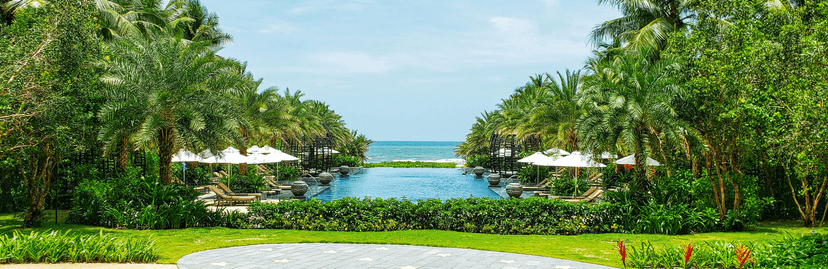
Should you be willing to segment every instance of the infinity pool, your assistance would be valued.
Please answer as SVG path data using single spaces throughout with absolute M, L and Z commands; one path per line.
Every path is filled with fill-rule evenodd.
M 330 189 L 324 191 L 313 197 L 325 201 L 329 201 L 347 197 L 363 198 L 367 196 L 373 198 L 405 198 L 411 200 L 422 200 L 430 198 L 445 200 L 453 198 L 486 197 L 495 199 L 502 198 L 488 187 L 488 182 L 484 179 L 476 179 L 471 175 L 462 175 L 463 171 L 459 169 L 433 168 L 365 168 L 363 173 L 346 177 L 335 177 L 331 184 Z

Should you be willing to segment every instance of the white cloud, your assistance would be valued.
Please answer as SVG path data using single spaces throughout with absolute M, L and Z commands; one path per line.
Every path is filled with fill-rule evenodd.
M 272 33 L 279 33 L 286 34 L 297 31 L 299 30 L 291 25 L 291 24 L 283 22 L 277 21 L 275 22 L 267 23 L 267 24 L 261 27 L 258 31 L 259 33 L 263 33 L 267 34 Z
M 512 33 L 519 34 L 537 31 L 539 25 L 535 22 L 530 20 L 526 20 L 504 17 L 494 17 L 489 20 L 492 26 L 502 31 Z

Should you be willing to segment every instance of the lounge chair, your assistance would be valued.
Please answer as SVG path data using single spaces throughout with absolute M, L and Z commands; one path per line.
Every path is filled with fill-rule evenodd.
M 597 190 L 585 198 L 581 199 L 563 199 L 564 201 L 576 203 L 584 201 L 585 202 L 591 202 L 596 198 L 602 195 L 604 191 L 599 189 Z
M 264 177 L 265 181 L 271 189 L 271 191 L 276 191 L 276 193 L 279 193 L 281 191 L 281 187 L 277 183 L 272 180 L 273 176 L 268 176 L 270 177 Z
M 257 198 L 253 196 L 244 196 L 232 195 L 228 194 L 221 190 L 220 190 L 214 186 L 206 186 L 217 195 L 216 204 L 220 206 L 222 202 L 225 202 L 227 205 L 236 204 L 240 202 L 244 203 L 248 203 L 255 200 Z
M 258 170 L 260 174 L 270 174 L 271 172 L 270 170 L 265 167 L 261 165 L 256 165 L 257 169 Z
M 552 183 L 545 179 L 539 183 L 538 186 L 532 187 L 524 187 L 523 189 L 526 191 L 533 191 L 533 190 L 537 191 L 544 190 L 548 190 L 549 188 L 548 186 Z
M 577 196 L 551 196 L 551 195 L 547 193 L 541 194 L 538 196 L 543 196 L 547 197 L 551 199 L 584 199 L 586 198 L 595 192 L 599 190 L 597 187 L 592 187 L 588 189 L 588 190 L 581 194 Z
M 229 189 L 226 185 L 220 182 L 216 184 L 219 188 L 229 195 L 234 196 L 252 196 L 258 198 L 256 199 L 261 199 L 261 193 L 238 193 L 238 194 Z
M 219 171 L 218 173 L 224 178 L 230 177 L 229 176 L 229 174 L 227 172 L 223 171 Z
M 599 172 L 595 173 L 593 173 L 590 177 L 585 180 L 585 181 L 591 185 L 601 185 L 602 183 L 600 180 L 603 174 Z

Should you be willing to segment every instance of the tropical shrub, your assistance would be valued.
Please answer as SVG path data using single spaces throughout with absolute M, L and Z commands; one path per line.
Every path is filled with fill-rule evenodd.
M 787 267 L 794 268 L 801 268 L 816 265 L 828 265 L 828 234 L 813 233 L 799 238 L 788 235 L 783 239 L 774 242 L 767 247 L 764 251 L 757 253 L 755 261 L 762 267 L 771 268 L 783 268 Z
M 580 179 L 575 179 L 564 176 L 552 179 L 552 183 L 551 192 L 553 195 L 564 196 L 575 196 L 579 195 L 583 193 L 590 188 L 589 184 Z
M 266 184 L 262 176 L 255 173 L 248 173 L 247 176 L 236 174 L 231 175 L 230 178 L 231 180 L 226 179 L 222 179 L 222 182 L 228 185 L 229 188 L 235 192 L 244 193 L 256 193 L 266 188 Z
M 188 163 L 186 167 L 186 172 L 181 167 L 181 163 L 172 163 L 171 166 L 172 176 L 177 178 L 183 181 L 188 185 L 198 185 L 196 186 L 211 184 L 211 176 L 210 167 L 206 165 L 201 164 L 197 164 L 194 166 Z
M 487 155 L 475 155 L 467 157 L 466 162 L 466 167 L 473 168 L 479 166 L 484 167 L 488 167 L 490 163 L 490 157 Z
M 57 263 L 61 262 L 80 263 L 112 262 L 123 263 L 131 262 L 136 263 L 152 263 L 158 260 L 157 250 L 153 241 L 146 239 L 118 238 L 103 234 L 81 235 L 67 231 L 63 232 L 53 231 L 38 232 L 33 231 L 28 234 L 24 234 L 15 229 L 12 237 L 5 235 L 0 235 L 0 263 Z
M 122 176 L 105 180 L 88 180 L 83 182 L 78 186 L 73 194 L 73 207 L 67 218 L 67 223 L 72 223 L 99 226 L 136 229 L 163 229 L 208 226 L 213 226 L 224 221 L 221 212 L 208 212 L 204 203 L 197 200 L 199 193 L 191 188 L 175 183 L 167 185 L 160 184 L 157 178 L 139 177 L 133 169 Z
M 545 166 L 528 166 L 520 170 L 518 176 L 522 183 L 533 183 L 542 181 L 547 178 L 552 168 Z
M 264 165 L 271 171 L 272 171 L 273 175 L 277 177 L 279 181 L 292 181 L 299 177 L 300 173 L 300 169 L 292 166 L 280 165 L 277 163 L 272 163 Z
M 249 206 L 251 227 L 329 231 L 385 231 L 415 229 L 434 229 L 480 233 L 503 234 L 571 234 L 617 232 L 624 231 L 619 223 L 622 217 L 616 206 L 609 203 L 593 205 L 583 203 L 575 204 L 562 201 L 537 198 L 517 200 L 477 198 L 440 200 L 433 199 L 416 201 L 391 199 L 370 199 L 345 198 L 324 203 L 315 199 L 304 202 L 286 202 L 274 204 L 254 203 Z
M 333 163 L 333 167 L 338 167 L 344 165 L 351 167 L 357 167 L 361 166 L 361 161 L 359 157 L 355 156 L 334 155 L 332 159 Z

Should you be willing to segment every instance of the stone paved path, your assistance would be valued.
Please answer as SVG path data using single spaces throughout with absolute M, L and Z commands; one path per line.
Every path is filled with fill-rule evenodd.
M 187 255 L 178 260 L 178 267 L 182 269 L 211 268 L 215 269 L 224 268 L 250 269 L 255 268 L 391 268 L 412 269 L 441 268 L 506 268 L 601 269 L 610 267 L 545 257 L 498 252 L 464 249 L 398 245 L 351 244 L 301 243 L 299 244 L 266 244 L 208 250 Z

